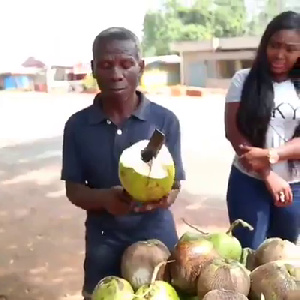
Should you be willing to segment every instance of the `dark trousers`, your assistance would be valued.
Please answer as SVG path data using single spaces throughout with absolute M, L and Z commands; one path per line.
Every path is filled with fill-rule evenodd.
M 267 189 L 263 181 L 253 178 L 243 173 L 233 166 L 230 175 L 228 184 L 227 199 L 228 213 L 231 224 L 235 219 L 242 219 L 250 224 L 254 227 L 254 231 L 250 231 L 246 228 L 238 227 L 234 232 L 234 236 L 239 239 L 243 247 L 249 247 L 256 250 L 260 244 L 268 237 L 279 237 L 290 241 L 296 244 L 300 229 L 300 183 L 291 184 L 293 195 L 293 204 L 287 207 L 276 207 L 270 193 Z
M 86 229 L 86 252 L 84 264 L 84 280 L 83 295 L 88 299 L 99 281 L 107 276 L 120 276 L 120 268 L 121 260 L 124 250 L 133 243 L 138 241 L 152 239 L 157 239 L 162 241 L 171 251 L 177 243 L 178 238 L 174 221 L 171 211 L 164 209 L 160 209 L 152 212 L 148 212 L 143 215 L 135 215 L 113 218 L 106 215 L 102 219 L 102 225 L 96 222 L 87 222 Z

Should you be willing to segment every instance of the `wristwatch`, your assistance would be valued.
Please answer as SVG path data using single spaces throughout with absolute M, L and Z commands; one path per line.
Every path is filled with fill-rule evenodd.
M 268 153 L 269 162 L 272 166 L 272 164 L 276 164 L 279 160 L 279 155 L 276 150 L 271 148 Z

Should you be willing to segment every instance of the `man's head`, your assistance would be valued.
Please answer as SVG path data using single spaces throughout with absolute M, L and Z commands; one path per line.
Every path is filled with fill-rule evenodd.
M 139 82 L 144 69 L 144 63 L 141 57 L 141 53 L 138 39 L 132 32 L 127 29 L 120 27 L 111 27 L 98 34 L 93 43 L 93 59 L 91 63 L 93 74 L 103 95 L 114 99 L 125 100 L 133 95 Z

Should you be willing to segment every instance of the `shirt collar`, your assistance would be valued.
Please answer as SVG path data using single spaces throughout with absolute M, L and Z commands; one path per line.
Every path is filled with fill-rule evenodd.
M 107 120 L 108 119 L 104 112 L 103 111 L 99 102 L 100 100 L 101 102 L 101 93 L 97 94 L 93 101 L 93 103 L 90 108 L 89 121 L 90 124 L 97 124 Z M 146 121 L 148 116 L 150 100 L 141 92 L 140 91 L 136 91 L 137 94 L 140 100 L 140 103 L 136 110 L 131 115 L 141 120 Z

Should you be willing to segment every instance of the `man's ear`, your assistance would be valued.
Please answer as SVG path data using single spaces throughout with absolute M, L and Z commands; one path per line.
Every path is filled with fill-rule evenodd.
M 144 72 L 145 65 L 144 60 L 140 60 L 139 63 L 139 82 L 140 82 Z
M 139 62 L 140 72 L 141 76 L 144 72 L 145 66 L 145 64 L 144 60 L 140 60 Z
M 90 65 L 92 72 L 93 78 L 95 78 L 94 65 L 94 61 L 92 60 L 90 61 Z

